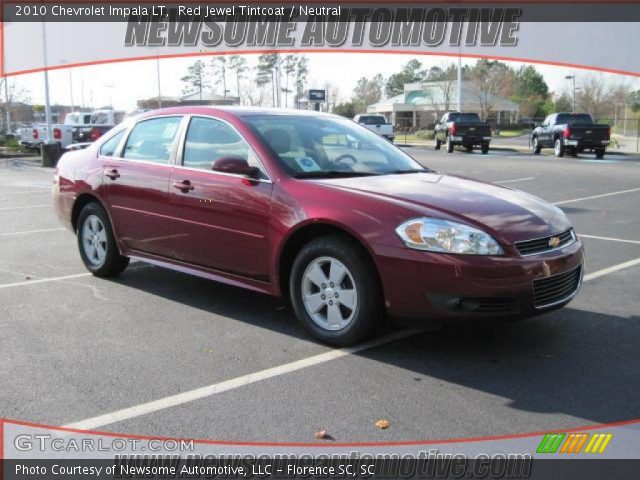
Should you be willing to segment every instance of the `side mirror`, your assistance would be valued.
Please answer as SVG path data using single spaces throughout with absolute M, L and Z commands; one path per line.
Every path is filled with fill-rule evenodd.
M 246 160 L 238 157 L 223 157 L 214 161 L 212 165 L 212 170 L 227 173 L 243 175 L 254 178 L 259 177 L 260 170 L 256 167 L 250 166 Z

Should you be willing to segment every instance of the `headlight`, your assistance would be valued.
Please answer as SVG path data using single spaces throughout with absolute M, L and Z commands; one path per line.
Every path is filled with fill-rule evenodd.
M 491 236 L 480 230 L 463 224 L 444 220 L 428 218 L 418 218 L 407 221 L 399 226 L 396 231 L 407 247 L 417 249 L 435 252 L 441 252 L 463 254 L 488 255 L 503 255 L 503 251 L 497 242 Z

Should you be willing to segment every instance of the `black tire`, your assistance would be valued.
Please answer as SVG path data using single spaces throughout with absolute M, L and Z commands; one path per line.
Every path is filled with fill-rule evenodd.
M 489 150 L 489 146 L 487 145 L 483 145 L 481 149 L 482 154 L 488 154 Z
M 446 145 L 446 149 L 447 153 L 453 153 L 454 149 L 454 146 L 452 142 L 451 141 L 449 136 L 447 136 Z
M 578 150 L 576 148 L 572 148 L 569 152 L 569 153 L 571 156 L 572 157 L 578 157 Z
M 597 159 L 601 159 L 604 158 L 605 154 L 605 149 L 599 149 L 595 150 L 595 155 Z
M 561 138 L 557 138 L 555 141 L 554 146 L 554 152 L 555 156 L 559 158 L 564 157 L 565 153 L 565 148 L 563 140 Z
M 321 342 L 337 347 L 345 347 L 354 345 L 373 335 L 381 325 L 384 312 L 384 305 L 381 288 L 375 267 L 362 248 L 353 241 L 340 235 L 329 235 L 314 240 L 305 245 L 298 254 L 292 266 L 289 289 L 292 306 L 298 319 L 309 333 Z M 338 260 L 348 271 L 344 281 L 350 283 L 346 287 L 355 289 L 357 298 L 355 308 L 346 310 L 345 314 L 352 315 L 345 326 L 338 329 L 325 328 L 309 314 L 304 301 L 307 285 L 313 288 L 317 283 L 308 281 L 307 269 L 327 259 Z M 328 295 L 322 297 L 321 306 L 317 311 L 316 317 L 326 316 L 328 324 L 329 310 L 328 303 L 334 288 L 327 285 L 326 290 L 319 286 L 311 292 L 311 295 Z M 331 275 L 331 263 L 328 270 L 321 270 L 328 282 Z M 334 307 L 343 312 L 344 307 L 337 299 Z
M 440 141 L 437 137 L 434 131 L 434 149 L 436 150 L 440 150 L 441 146 L 441 142 Z
M 467 153 L 472 153 L 474 149 L 473 146 L 466 146 L 465 148 Z
M 532 140 L 532 150 L 533 154 L 538 155 L 541 153 L 542 148 L 539 143 L 538 138 L 539 137 L 534 137 Z
M 120 255 L 115 239 L 108 215 L 102 206 L 95 201 L 86 205 L 79 214 L 77 225 L 77 236 L 78 246 L 81 258 L 87 269 L 94 275 L 100 277 L 110 277 L 115 276 L 125 270 L 129 263 L 129 258 L 124 256 Z M 85 241 L 89 241 L 88 236 L 92 227 L 90 226 L 92 217 L 99 219 L 101 226 L 96 230 L 105 233 L 102 242 L 98 238 L 96 242 L 101 244 L 101 248 L 105 251 L 104 258 L 101 259 L 90 257 L 86 250 L 91 247 L 85 247 Z

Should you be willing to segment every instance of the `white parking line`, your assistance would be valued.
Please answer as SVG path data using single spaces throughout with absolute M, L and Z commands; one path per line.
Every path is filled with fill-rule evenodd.
M 497 181 L 491 182 L 495 184 L 510 183 L 524 181 L 534 180 L 537 177 L 528 177 L 526 178 L 515 179 L 507 180 Z
M 592 280 L 615 272 L 635 266 L 640 264 L 640 258 L 636 258 L 636 259 L 616 265 L 594 272 L 590 274 L 585 275 L 583 279 L 584 282 Z
M 179 405 L 252 384 L 257 382 L 289 373 L 350 355 L 395 341 L 412 336 L 421 332 L 421 330 L 410 329 L 398 331 L 351 348 L 331 350 L 327 352 L 282 365 L 260 371 L 182 393 L 99 416 L 66 425 L 63 427 L 86 430 L 93 429 Z
M 20 191 L 0 192 L 0 196 L 7 195 L 33 194 L 48 194 L 52 193 L 50 188 L 40 188 L 37 190 Z
M 6 207 L 0 208 L 0 211 L 4 211 L 17 210 L 23 209 L 42 208 L 49 207 L 50 209 L 53 205 L 51 204 L 41 204 L 37 205 L 22 206 L 14 207 Z
M 605 197 L 633 192 L 640 191 L 640 188 L 632 189 L 614 192 L 608 193 L 587 197 L 573 199 L 556 202 L 552 203 L 555 205 L 559 205 L 576 202 L 593 199 Z
M 4 289 L 23 286 L 54 282 L 70 279 L 79 278 L 89 276 L 93 274 L 86 272 L 84 273 L 76 274 L 64 276 L 48 278 L 35 279 L 31 280 L 0 285 L 0 289 Z
M 53 232 L 65 230 L 65 228 L 59 228 L 44 229 L 38 230 L 22 231 L 14 232 L 0 233 L 0 237 L 9 236 L 14 236 L 31 234 L 40 233 Z
M 397 332 L 381 337 L 360 345 L 346 349 L 332 350 L 328 352 L 257 372 L 160 399 L 65 425 L 62 427 L 85 430 L 89 430 L 173 407 L 245 386 L 261 381 L 327 362 L 368 349 L 421 333 L 423 330 L 411 329 Z M 583 278 L 584 282 L 627 268 L 640 264 L 640 258 L 607 268 L 587 275 Z
M 601 240 L 619 242 L 623 243 L 636 244 L 640 244 L 640 241 L 623 239 L 609 237 L 595 236 L 593 235 L 579 234 L 579 237 L 584 238 L 594 239 Z

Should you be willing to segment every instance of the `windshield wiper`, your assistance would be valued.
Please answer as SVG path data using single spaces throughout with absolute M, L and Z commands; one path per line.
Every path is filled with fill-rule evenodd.
M 295 178 L 303 179 L 308 178 L 330 178 L 353 177 L 372 176 L 379 175 L 378 173 L 368 172 L 345 171 L 337 170 L 330 170 L 328 171 L 323 171 L 301 172 L 294 174 Z
M 432 173 L 432 171 L 428 169 L 424 168 L 425 169 L 403 169 L 385 172 L 383 173 L 386 174 L 400 174 L 421 173 Z

